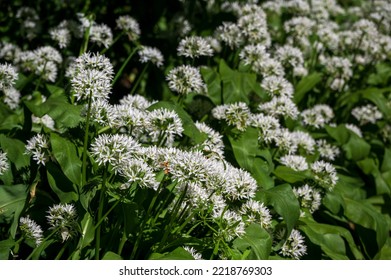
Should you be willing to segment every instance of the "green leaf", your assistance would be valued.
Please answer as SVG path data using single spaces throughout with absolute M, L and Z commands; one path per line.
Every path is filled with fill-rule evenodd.
M 299 182 L 309 178 L 310 177 L 307 171 L 296 171 L 286 166 L 285 166 L 279 165 L 281 166 L 277 166 L 273 173 L 275 175 L 279 178 L 286 182 L 291 183 Z
M 238 72 L 240 71 L 233 70 L 228 66 L 224 60 L 220 60 L 219 69 L 220 74 L 223 85 L 223 98 L 222 103 L 226 104 L 238 102 L 245 102 L 247 105 L 249 102 L 249 94 L 252 92 L 256 92 L 257 84 L 256 75 L 252 73 Z
M 350 134 L 348 129 L 345 125 L 341 124 L 336 127 L 329 126 L 325 126 L 325 128 L 328 134 L 337 141 L 339 145 L 341 145 L 345 144 L 349 140 Z
M 342 147 L 345 152 L 348 159 L 352 159 L 353 161 L 357 161 L 361 160 L 365 158 L 369 155 L 371 147 L 367 142 L 357 135 L 354 133 L 352 131 L 348 142 L 344 145 Z
M 18 229 L 20 215 L 25 206 L 26 201 L 28 196 L 28 186 L 20 184 L 16 185 L 9 186 L 1 185 L 0 188 L 0 223 L 12 223 L 11 226 L 10 231 L 12 238 L 15 238 L 17 227 Z
M 48 84 L 46 84 L 46 88 L 47 88 L 51 95 L 52 96 L 63 96 L 65 92 L 65 90 L 63 88 Z
M 80 255 L 83 248 L 87 247 L 93 241 L 95 237 L 95 233 L 94 220 L 92 216 L 87 212 L 85 212 L 85 213 L 82 220 L 81 221 L 81 237 L 79 238 L 79 242 L 77 246 L 77 248 L 72 255 L 72 260 L 80 259 Z
M 72 182 L 76 185 L 79 185 L 81 181 L 81 169 L 82 163 L 77 154 L 77 149 L 75 145 L 70 141 L 66 139 L 55 133 L 50 133 L 50 141 L 53 153 L 54 156 L 60 165 L 62 170 L 67 177 Z
M 8 260 L 9 258 L 10 253 L 12 248 L 16 245 L 16 242 L 12 239 L 6 239 L 8 240 L 4 240 L 0 241 L 0 260 Z
M 48 182 L 50 186 L 53 191 L 58 197 L 62 203 L 69 203 L 73 201 L 77 201 L 78 199 L 77 191 L 74 187 L 72 183 L 64 174 L 57 165 L 49 161 L 46 165 Z
M 29 165 L 30 161 L 30 156 L 29 156 L 24 153 L 25 149 L 25 144 L 21 141 L 17 139 L 15 139 L 9 138 L 4 135 L 0 135 L 0 145 L 3 151 L 7 153 L 7 157 L 15 164 L 16 169 L 20 169 Z
M 173 251 L 165 254 L 153 253 L 150 255 L 149 259 L 152 260 L 194 260 L 193 256 L 182 247 L 178 247 Z
M 386 243 L 375 257 L 374 259 L 377 260 L 391 260 L 391 238 L 388 238 Z
M 320 246 L 323 252 L 327 255 L 332 259 L 339 260 L 348 260 L 347 252 L 344 239 L 346 240 L 349 246 L 351 251 L 356 259 L 362 259 L 364 258 L 354 242 L 354 240 L 350 233 L 347 229 L 337 226 L 326 224 L 318 223 L 311 219 L 307 217 L 301 219 L 304 223 L 299 226 L 299 229 L 302 230 L 311 241 L 313 243 Z
M 271 251 L 272 241 L 270 235 L 261 225 L 257 224 L 252 224 L 246 228 L 246 233 L 241 237 L 235 239 L 233 243 L 233 247 L 239 250 L 243 253 L 245 253 L 247 249 L 251 248 L 251 252 L 246 259 L 267 260 L 269 257 Z
M 278 214 L 282 216 L 286 224 L 288 235 L 294 227 L 300 215 L 300 206 L 298 201 L 289 184 L 283 184 L 264 191 L 258 191 L 256 198 L 261 201 L 262 201 L 267 205 L 272 205 L 274 209 Z
M 320 73 L 315 72 L 311 74 L 302 78 L 297 85 L 295 89 L 294 100 L 297 105 L 305 96 L 306 94 L 307 93 L 313 89 L 322 79 L 322 74 Z
M 379 109 L 387 118 L 391 116 L 389 102 L 387 98 L 383 95 L 383 89 L 373 88 L 368 88 L 361 92 L 362 96 L 362 98 L 367 99 L 374 103 Z
M 345 203 L 346 205 L 344 214 L 346 218 L 353 222 L 356 226 L 356 230 L 365 248 L 367 253 L 370 257 L 374 257 L 379 250 L 383 247 L 389 236 L 389 232 L 388 225 L 386 220 L 381 213 L 377 212 L 375 208 L 370 204 L 364 201 L 358 201 L 347 198 L 345 198 Z
M 220 105 L 222 104 L 221 95 L 221 79 L 219 73 L 213 69 L 209 67 L 201 67 L 200 71 L 208 89 L 208 96 L 212 101 L 215 105 Z
M 109 251 L 107 252 L 106 252 L 102 259 L 103 260 L 123 260 L 123 258 L 119 255 L 113 252 Z
M 187 113 L 185 110 L 184 110 L 179 106 L 171 102 L 165 101 L 160 101 L 150 106 L 148 109 L 150 111 L 161 108 L 165 108 L 169 110 L 173 111 L 178 114 L 179 117 L 182 121 L 183 129 L 184 129 L 183 133 L 190 138 L 197 144 L 201 143 L 206 140 L 206 136 L 199 131 L 195 125 L 192 119 Z

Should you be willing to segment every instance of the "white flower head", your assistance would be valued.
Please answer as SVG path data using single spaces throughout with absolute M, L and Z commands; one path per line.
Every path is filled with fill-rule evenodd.
M 192 92 L 198 93 L 202 93 L 204 89 L 205 85 L 202 79 L 199 69 L 188 65 L 184 65 L 171 69 L 166 78 L 167 79 L 169 88 L 173 91 L 181 95 L 186 95 Z
M 26 238 L 34 240 L 36 246 L 38 246 L 42 243 L 43 237 L 43 232 L 41 226 L 40 226 L 33 220 L 28 216 L 20 218 L 20 221 L 19 225 L 20 229 Z
M 10 167 L 9 162 L 8 164 L 7 153 L 0 150 L 0 176 L 4 175 L 4 174 Z
M 152 47 L 144 46 L 138 52 L 139 57 L 140 55 L 140 62 L 145 63 L 150 62 L 158 67 L 160 67 L 163 65 L 164 59 L 163 55 L 162 54 L 159 49 Z
M 298 155 L 285 155 L 280 158 L 281 163 L 286 166 L 296 171 L 304 171 L 308 169 L 309 167 L 305 157 Z
M 18 75 L 15 68 L 11 65 L 6 63 L 4 64 L 0 64 L 0 90 L 3 90 L 12 87 L 15 83 L 18 77 Z
M 377 120 L 382 119 L 383 115 L 382 114 L 377 107 L 371 104 L 367 104 L 367 105 L 359 107 L 357 107 L 352 110 L 352 114 L 360 123 L 360 125 L 364 125 L 370 123 L 375 124 Z
M 58 231 L 57 235 L 61 238 L 63 242 L 76 236 L 78 230 L 77 217 L 77 213 L 75 208 L 73 204 L 56 204 L 49 208 L 48 213 L 46 217 L 50 226 L 50 229 Z
M 107 48 L 113 43 L 113 36 L 111 28 L 105 24 L 93 24 L 90 30 L 90 36 L 89 38 L 91 42 L 95 43 L 99 46 L 103 45 L 106 49 Z
M 307 248 L 304 241 L 304 238 L 297 229 L 293 229 L 290 235 L 286 241 L 284 243 L 281 249 L 281 252 L 283 256 L 287 256 L 295 259 L 299 259 L 307 253 Z
M 128 34 L 128 36 L 131 41 L 134 41 L 138 39 L 141 33 L 140 27 L 137 21 L 132 17 L 128 15 L 123 15 L 125 16 L 121 16 L 116 20 L 117 28 L 124 31 Z
M 338 178 L 337 173 L 335 167 L 331 164 L 322 160 L 314 162 L 311 166 L 311 169 L 313 173 L 315 181 L 322 187 L 330 191 L 335 187 L 338 181 Z
M 208 40 L 202 37 L 198 36 L 189 36 L 181 40 L 177 49 L 178 53 L 179 56 L 183 56 L 192 58 L 196 58 L 202 56 L 213 56 L 213 50 L 211 45 L 210 45 Z
M 300 187 L 294 188 L 293 187 L 293 191 L 295 195 L 298 199 L 302 208 L 308 209 L 310 213 L 314 213 L 315 211 L 319 209 L 321 202 L 321 195 L 319 191 L 311 187 L 307 184 L 304 185 Z

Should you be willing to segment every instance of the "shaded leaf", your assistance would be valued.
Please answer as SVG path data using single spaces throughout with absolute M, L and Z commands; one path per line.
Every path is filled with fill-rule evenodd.
M 308 92 L 312 90 L 322 79 L 322 74 L 320 73 L 315 72 L 311 74 L 302 78 L 296 86 L 294 96 L 294 100 L 296 104 L 300 102 L 305 96 Z
M 247 249 L 251 248 L 251 252 L 246 259 L 267 260 L 269 256 L 271 251 L 272 241 L 270 235 L 261 225 L 257 224 L 252 224 L 246 228 L 246 233 L 242 237 L 235 239 L 233 243 L 233 247 L 239 250 L 243 253 L 245 253 Z
M 103 260 L 123 260 L 123 258 L 119 255 L 113 252 L 109 251 L 107 252 L 106 252 L 102 259 Z

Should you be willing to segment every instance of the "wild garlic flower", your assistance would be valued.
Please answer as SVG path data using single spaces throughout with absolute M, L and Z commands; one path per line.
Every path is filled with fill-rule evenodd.
M 280 158 L 281 165 L 282 164 L 296 171 L 304 171 L 308 169 L 309 167 L 305 157 L 298 155 L 285 155 Z
M 3 89 L 4 97 L 3 102 L 11 109 L 16 109 L 18 108 L 20 104 L 21 94 L 18 90 L 13 87 L 8 87 L 10 88 L 5 88 Z
M 36 246 L 38 246 L 42 243 L 43 237 L 43 232 L 41 226 L 40 226 L 33 220 L 28 216 L 20 218 L 19 225 L 21 231 L 25 238 L 30 239 L 34 241 Z
M 302 111 L 301 116 L 302 120 L 305 125 L 311 126 L 317 128 L 322 128 L 332 120 L 334 116 L 334 113 L 331 107 L 325 104 L 318 104 L 311 108 Z
M 148 100 L 144 97 L 140 95 L 136 94 L 137 95 L 126 95 L 118 102 L 122 105 L 127 105 L 140 110 L 145 110 L 153 104 L 157 102 L 158 101 L 150 101 Z
M 277 135 L 280 128 L 280 124 L 278 119 L 272 116 L 265 115 L 261 113 L 257 114 L 255 114 L 251 116 L 250 121 L 250 125 L 259 129 L 258 138 L 259 143 L 263 143 L 269 144 L 276 140 L 278 136 Z
M 46 114 L 41 117 L 37 117 L 33 115 L 32 116 L 32 122 L 36 124 L 43 125 L 52 130 L 55 130 L 55 121 L 48 115 Z
M 178 46 L 177 51 L 179 56 L 183 56 L 193 58 L 197 58 L 201 56 L 213 56 L 213 50 L 207 39 L 204 38 L 199 36 L 189 36 L 181 40 Z
M 132 17 L 128 15 L 123 15 L 125 16 L 121 16 L 116 20 L 117 28 L 126 32 L 129 38 L 129 40 L 134 41 L 138 40 L 139 37 L 141 33 L 140 27 L 138 22 Z
M 254 197 L 258 187 L 257 183 L 250 173 L 242 169 L 238 169 L 231 166 L 227 166 L 225 176 L 226 182 L 225 187 L 222 191 L 223 195 L 227 201 L 236 201 L 244 199 L 249 199 Z
M 280 76 L 268 76 L 263 79 L 261 83 L 261 87 L 271 96 L 282 96 L 290 98 L 294 97 L 293 96 L 294 89 L 292 84 L 284 78 Z
M 38 14 L 35 9 L 29 7 L 23 6 L 17 10 L 16 17 L 18 19 L 21 21 L 21 29 L 23 33 L 25 32 L 24 36 L 28 39 L 31 40 L 35 38 L 38 32 L 38 26 L 39 18 Z
M 1 58 L 8 62 L 16 64 L 19 62 L 19 58 L 21 51 L 20 47 L 12 43 L 4 42 L 1 47 L 0 50 L 0 58 Z
M 180 16 L 174 18 L 173 21 L 174 29 L 177 34 L 181 37 L 188 35 L 192 30 L 193 28 L 191 24 L 188 19 L 187 20 L 184 16 L 180 15 Z
M 215 30 L 215 35 L 219 40 L 223 42 L 227 45 L 232 49 L 237 48 L 243 44 L 244 40 L 242 32 L 238 25 L 234 23 L 228 22 L 224 22 Z
M 180 95 L 186 95 L 192 92 L 200 94 L 204 91 L 205 85 L 202 79 L 199 69 L 188 65 L 184 65 L 171 69 L 166 77 L 169 87 L 172 91 L 176 92 Z
M 291 134 L 294 144 L 295 145 L 296 145 L 298 149 L 300 149 L 304 150 L 305 153 L 309 154 L 313 154 L 315 150 L 316 143 L 315 141 L 309 133 L 302 131 L 295 131 L 291 133 Z
M 245 216 L 245 222 L 250 224 L 252 223 L 256 223 L 260 224 L 263 228 L 267 229 L 271 227 L 272 221 L 272 217 L 269 210 L 264 204 L 254 200 L 250 199 L 245 202 L 242 206 L 239 212 L 243 215 Z
M 107 164 L 111 165 L 114 171 L 117 172 L 121 167 L 124 163 L 130 161 L 136 151 L 140 148 L 140 144 L 131 137 L 126 135 L 120 134 L 106 135 L 108 134 L 101 134 L 93 140 L 91 145 L 90 152 L 97 164 L 102 166 Z
M 284 22 L 284 29 L 287 33 L 297 37 L 307 37 L 312 34 L 312 31 L 315 25 L 316 25 L 314 21 L 306 17 L 294 17 L 294 18 Z
M 72 66 L 73 70 L 69 72 L 73 73 L 73 76 L 84 70 L 95 70 L 104 73 L 111 80 L 114 76 L 114 70 L 112 65 L 109 59 L 103 55 L 101 55 L 97 53 L 91 53 L 87 52 L 76 58 L 73 65 Z
M 91 107 L 90 111 L 91 117 L 91 121 L 99 125 L 104 126 L 114 127 L 114 120 L 116 116 L 114 110 L 114 106 L 109 103 L 106 99 L 96 99 L 91 101 Z M 87 110 L 87 108 L 84 109 Z
M 157 65 L 155 66 L 160 67 L 163 65 L 164 59 L 163 55 L 162 54 L 159 49 L 153 47 L 143 46 L 138 52 L 138 54 L 140 58 L 140 62 L 143 63 L 151 62 L 151 63 Z
M 353 67 L 351 62 L 347 58 L 335 56 L 330 57 L 326 57 L 320 56 L 319 60 L 321 64 L 325 66 L 326 73 L 333 76 L 334 77 L 342 79 L 346 81 L 347 81 L 353 76 L 352 67 Z
M 109 77 L 103 72 L 95 70 L 81 70 L 77 75 L 72 78 L 71 83 L 73 92 L 75 97 L 76 97 L 76 101 L 87 101 L 91 98 L 92 100 L 103 99 L 108 99 L 111 92 L 111 81 Z
M 289 117 L 293 119 L 297 119 L 299 113 L 298 109 L 296 105 L 292 100 L 292 99 L 288 97 L 283 95 L 284 96 L 275 96 L 268 102 L 259 104 L 258 108 L 259 110 L 260 111 L 272 116 L 276 116 Z
M 293 258 L 298 260 L 299 259 L 307 253 L 307 248 L 304 241 L 304 238 L 297 229 L 293 229 L 290 235 L 286 241 L 284 243 L 281 249 L 281 252 L 283 256 L 285 256 Z
M 234 211 L 230 210 L 225 210 L 222 215 L 215 216 L 216 221 L 218 224 L 218 232 L 216 233 L 215 234 L 217 238 L 222 238 L 228 242 L 233 240 L 234 238 L 243 236 L 245 233 L 245 224 L 242 220 L 242 218 L 240 214 Z
M 333 161 L 340 153 L 340 149 L 336 146 L 329 144 L 326 140 L 322 139 L 320 139 L 316 141 L 317 150 L 319 153 L 320 157 L 325 159 Z
M 255 12 L 249 13 L 238 18 L 238 25 L 243 35 L 249 43 L 255 44 L 259 43 L 266 46 L 271 46 L 271 37 L 268 31 L 265 12 L 261 12 Z
M 225 147 L 222 139 L 222 135 L 214 130 L 210 127 L 204 123 L 198 122 L 198 120 L 195 124 L 197 128 L 201 133 L 205 133 L 207 135 L 207 139 L 202 143 L 197 146 L 201 147 L 203 152 L 204 152 L 205 156 L 213 158 L 220 159 L 224 158 L 224 147 Z
M 287 45 L 278 48 L 276 51 L 275 55 L 278 59 L 283 65 L 285 67 L 289 69 L 294 69 L 300 66 L 304 68 L 304 60 L 302 51 L 299 48 Z
M 338 181 L 338 178 L 337 173 L 335 167 L 331 164 L 322 160 L 314 162 L 311 166 L 311 169 L 314 175 L 315 182 L 319 184 L 319 185 L 327 190 L 331 191 L 336 185 Z
M 16 70 L 12 65 L 6 63 L 4 64 L 0 64 L 0 90 L 4 90 L 10 88 L 11 86 L 12 88 L 15 83 L 18 77 L 18 74 Z
M 257 72 L 256 69 L 256 65 L 258 65 L 264 61 L 266 59 L 270 57 L 270 54 L 266 51 L 266 47 L 264 45 L 260 44 L 250 44 L 252 45 L 247 45 L 243 47 L 239 54 L 239 57 L 241 61 L 244 65 L 249 65 L 252 67 L 253 71 Z
M 9 162 L 8 164 L 7 153 L 0 150 L 0 176 L 4 175 L 4 174 L 10 167 Z
M 68 27 L 68 23 L 67 21 L 63 21 L 56 27 L 50 29 L 49 32 L 51 39 L 57 43 L 60 49 L 64 49 L 65 48 L 70 44 L 71 38 L 71 32 Z
M 276 59 L 267 57 L 265 55 L 265 58 L 260 61 L 256 61 L 252 68 L 257 73 L 263 76 L 263 77 L 276 76 L 283 76 L 285 75 L 285 71 L 281 63 L 281 62 Z
M 377 107 L 371 104 L 367 104 L 367 105 L 359 107 L 355 107 L 352 111 L 351 114 L 359 121 L 361 126 L 369 123 L 374 124 L 375 124 L 377 120 L 382 119 L 383 115 L 382 114 Z
M 239 131 L 244 131 L 249 124 L 249 120 L 251 113 L 246 103 L 242 102 L 237 102 L 231 104 L 219 105 L 212 109 L 212 114 L 216 119 L 223 120 L 230 126 L 236 127 Z
M 73 204 L 57 204 L 49 208 L 48 213 L 46 217 L 51 229 L 57 231 L 57 235 L 62 239 L 62 243 L 76 236 L 78 231 L 77 214 L 76 210 Z
M 91 42 L 95 43 L 99 46 L 103 45 L 106 49 L 107 48 L 113 43 L 113 36 L 111 28 L 105 24 L 95 24 L 91 26 L 90 32 L 90 36 L 89 38 Z
M 142 161 L 134 158 L 129 158 L 128 160 L 122 161 L 118 167 L 118 173 L 124 178 L 126 182 L 121 186 L 121 190 L 127 189 L 131 187 L 135 183 L 139 186 L 143 188 L 151 188 L 157 190 L 159 184 L 156 180 L 155 175 L 152 168 Z
M 362 138 L 363 136 L 361 129 L 357 126 L 353 124 L 345 124 L 345 127 L 357 135 Z
M 174 141 L 176 136 L 181 136 L 184 129 L 183 128 L 182 122 L 176 112 L 169 110 L 165 108 L 156 109 L 147 114 L 146 121 L 145 125 L 153 142 L 165 146 L 171 146 Z
M 297 14 L 306 15 L 310 14 L 311 8 L 307 1 L 308 0 L 289 0 L 287 1 L 282 1 L 282 6 L 285 10 L 291 14 Z
M 32 155 L 34 160 L 39 164 L 45 165 L 45 163 L 49 161 L 50 157 L 50 150 L 49 141 L 47 136 L 43 134 L 37 134 L 37 135 L 33 137 L 29 140 L 28 139 L 26 147 L 26 151 L 25 153 L 29 155 Z
M 321 204 L 321 198 L 322 200 L 321 194 L 319 191 L 311 187 L 307 184 L 304 185 L 300 187 L 294 188 L 293 187 L 293 191 L 296 197 L 298 198 L 301 208 L 308 209 L 310 213 L 314 213 L 317 209 L 318 210 Z
M 191 254 L 195 261 L 196 260 L 203 260 L 202 255 L 202 254 L 197 252 L 193 247 L 185 246 L 182 248 L 184 249 L 190 254 Z

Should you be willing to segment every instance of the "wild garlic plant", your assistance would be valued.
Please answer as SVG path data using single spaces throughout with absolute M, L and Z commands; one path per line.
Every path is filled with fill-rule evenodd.
M 391 189 L 391 110 L 390 70 L 391 66 L 391 7 L 388 1 L 291 0 L 287 1 L 178 1 L 177 8 L 156 6 L 145 9 L 144 4 L 124 0 L 104 8 L 98 3 L 65 3 L 55 9 L 49 2 L 32 7 L 12 3 L 0 14 L 7 19 L 0 45 L 0 256 L 5 259 L 375 259 L 389 259 L 391 217 L 388 213 Z M 41 17 L 48 10 L 53 12 L 44 22 Z

